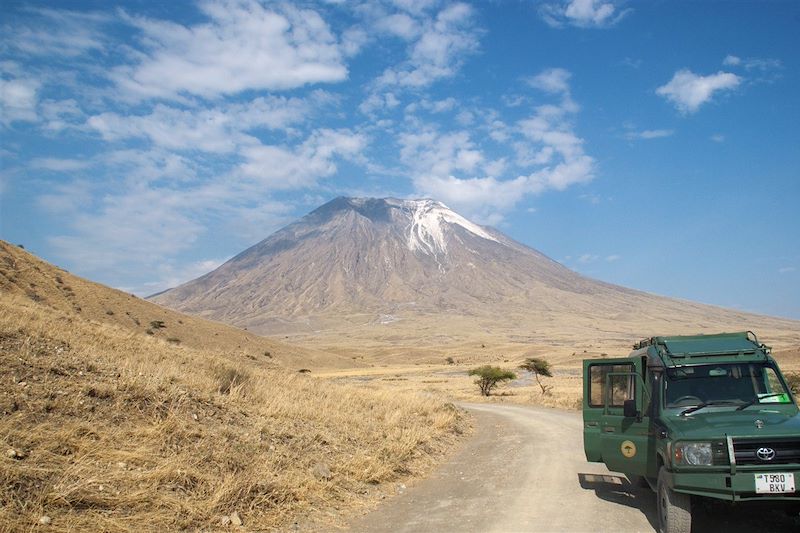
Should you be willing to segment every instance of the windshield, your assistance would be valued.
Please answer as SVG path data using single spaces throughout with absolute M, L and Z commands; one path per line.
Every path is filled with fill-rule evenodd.
M 664 391 L 664 405 L 668 408 L 686 407 L 708 404 L 728 404 L 733 405 L 760 404 L 784 404 L 792 402 L 790 394 L 783 385 L 775 369 L 767 363 L 735 363 L 733 364 L 705 365 L 667 369 Z

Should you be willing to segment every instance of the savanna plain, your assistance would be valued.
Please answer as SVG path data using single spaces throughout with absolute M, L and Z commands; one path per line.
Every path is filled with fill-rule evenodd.
M 531 333 L 531 338 L 514 338 L 503 330 L 458 328 L 458 320 L 396 325 L 389 338 L 380 338 L 380 324 L 367 324 L 350 338 L 332 332 L 270 338 L 169 310 L 133 296 L 78 278 L 8 243 L 0 242 L 0 436 L 3 448 L 0 463 L 0 531 L 142 531 L 246 529 L 256 531 L 322 530 L 338 528 L 426 475 L 461 446 L 474 430 L 470 416 L 455 405 L 459 402 L 496 402 L 541 405 L 576 411 L 581 403 L 581 359 L 626 356 L 630 340 L 616 333 L 588 338 L 565 323 L 548 326 L 562 333 L 547 343 L 548 332 Z M 796 333 L 778 328 L 764 336 L 785 371 L 800 372 L 800 343 Z M 517 375 L 485 397 L 480 394 L 468 369 L 489 364 L 513 371 Z M 539 381 L 518 366 L 530 357 L 546 359 L 554 374 Z M 472 331 L 443 341 L 440 336 L 451 330 Z

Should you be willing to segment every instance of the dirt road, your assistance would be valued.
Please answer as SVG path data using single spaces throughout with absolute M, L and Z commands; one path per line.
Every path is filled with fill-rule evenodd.
M 650 490 L 632 487 L 622 475 L 611 473 L 601 464 L 586 463 L 582 448 L 582 422 L 580 413 L 553 409 L 493 404 L 465 404 L 466 408 L 475 416 L 476 435 L 429 478 L 417 484 L 351 524 L 352 532 L 485 532 L 494 533 L 546 531 L 598 532 L 603 531 L 655 531 L 657 522 L 655 496 Z M 791 531 L 796 524 L 777 513 L 755 514 L 751 511 L 733 511 L 726 507 L 700 512 L 695 521 L 695 531 Z

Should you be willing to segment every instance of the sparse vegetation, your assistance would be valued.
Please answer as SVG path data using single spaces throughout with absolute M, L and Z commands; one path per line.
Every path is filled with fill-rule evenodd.
M 165 340 L 168 342 L 174 344 L 180 344 L 180 339 L 176 337 L 169 337 Z
M 455 360 L 454 359 L 452 356 L 448 356 L 445 360 L 448 365 L 451 365 L 455 364 Z
M 246 384 L 250 381 L 250 375 L 247 371 L 229 366 L 224 365 L 216 369 L 216 373 L 218 382 L 218 391 L 222 394 L 230 394 L 232 390 L 237 390 L 241 391 Z
M 479 377 L 475 382 L 478 386 L 483 396 L 490 396 L 492 390 L 501 382 L 515 379 L 516 375 L 512 372 L 495 366 L 486 365 L 468 370 L 468 375 Z
M 42 516 L 49 517 L 48 531 L 135 531 L 220 530 L 220 517 L 237 513 L 250 530 L 284 530 L 300 517 L 324 519 L 360 504 L 372 484 L 402 479 L 423 469 L 460 427 L 458 411 L 433 398 L 333 384 L 262 366 L 243 357 L 169 344 L 115 325 L 99 323 L 6 294 L 0 294 L 0 445 L 7 456 L 0 463 L 0 530 L 33 530 Z M 320 477 L 313 472 L 316 464 L 326 464 L 331 475 Z
M 549 377 L 553 377 L 549 361 L 539 358 L 528 358 L 518 367 L 532 373 L 542 391 L 542 395 L 549 395 L 551 392 L 551 386 L 542 383 L 541 376 Z
M 166 328 L 165 322 L 161 320 L 154 320 L 150 322 L 150 326 L 152 330 L 156 330 Z

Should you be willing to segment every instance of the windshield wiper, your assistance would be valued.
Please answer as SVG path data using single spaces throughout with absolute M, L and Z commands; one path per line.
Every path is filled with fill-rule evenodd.
M 736 402 L 729 400 L 723 400 L 719 401 L 710 401 L 701 403 L 695 406 L 690 407 L 682 411 L 678 416 L 685 416 L 692 413 L 709 406 L 722 405 L 729 405 Z
M 737 411 L 742 410 L 748 407 L 753 405 L 763 399 L 778 396 L 785 394 L 782 392 L 778 392 L 774 393 L 766 394 L 761 396 L 757 396 L 749 401 L 736 408 Z

